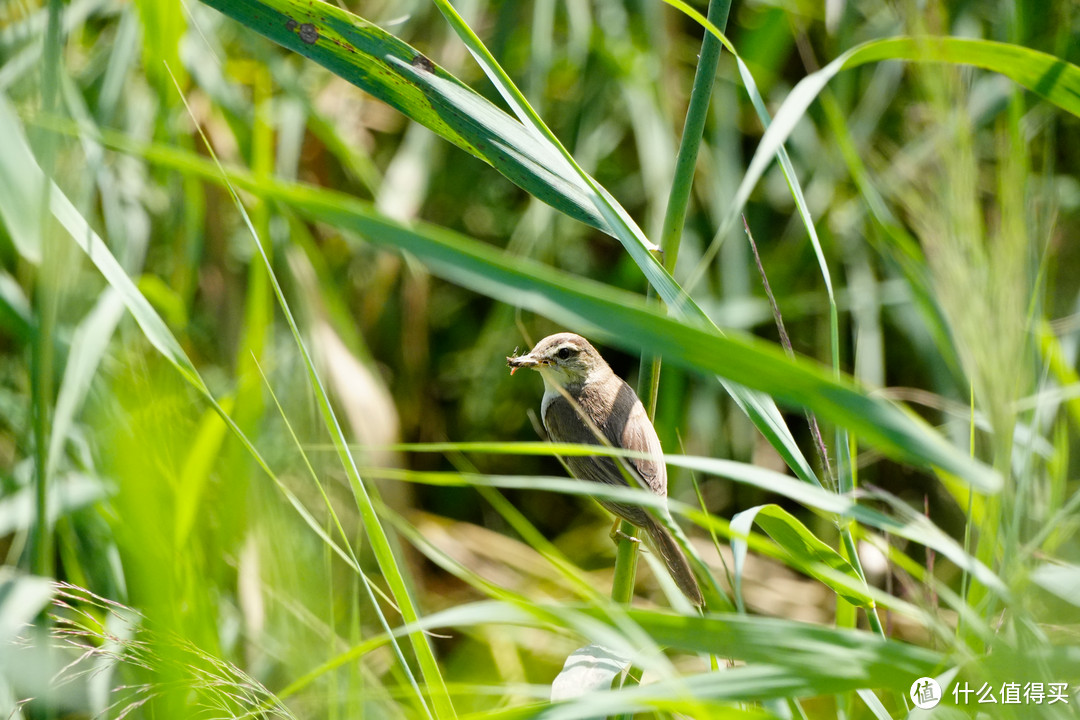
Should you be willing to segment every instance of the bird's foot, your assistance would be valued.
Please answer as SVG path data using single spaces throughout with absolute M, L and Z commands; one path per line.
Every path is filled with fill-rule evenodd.
M 620 540 L 626 540 L 630 542 L 640 544 L 641 540 L 638 538 L 625 533 L 619 528 L 622 522 L 621 518 L 616 518 L 609 534 L 609 535 L 614 543 L 618 544 Z

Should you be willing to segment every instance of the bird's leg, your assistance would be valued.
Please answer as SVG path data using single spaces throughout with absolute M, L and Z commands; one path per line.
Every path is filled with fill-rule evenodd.
M 614 543 L 618 544 L 621 538 L 634 543 L 640 543 L 641 539 L 625 534 L 620 528 L 620 526 L 622 519 L 616 516 L 609 535 Z

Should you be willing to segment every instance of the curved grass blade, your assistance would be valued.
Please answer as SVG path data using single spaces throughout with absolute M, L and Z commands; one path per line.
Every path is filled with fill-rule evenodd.
M 723 227 L 735 221 L 762 175 L 812 103 L 831 79 L 842 70 L 873 62 L 897 60 L 959 64 L 975 66 L 1002 74 L 1074 115 L 1080 116 L 1080 68 L 1056 57 L 1020 46 L 984 40 L 959 38 L 924 38 L 899 37 L 867 42 L 844 53 L 820 70 L 805 77 L 790 92 L 766 130 L 735 195 Z
M 551 701 L 560 701 L 582 696 L 595 691 L 611 688 L 614 679 L 628 670 L 631 665 L 631 659 L 602 646 L 593 644 L 577 649 L 568 656 L 562 669 L 552 682 L 551 689 Z
M 740 512 L 731 521 L 731 531 L 747 536 L 754 522 L 790 556 L 791 564 L 816 578 L 832 589 L 845 600 L 854 605 L 868 608 L 873 606 L 873 601 L 866 596 L 849 592 L 850 583 L 860 584 L 864 581 L 852 564 L 819 539 L 799 520 L 775 504 L 757 506 Z M 741 580 L 747 552 L 746 539 L 735 538 L 732 542 L 735 590 L 739 607 L 743 608 L 741 596 Z M 842 585 L 832 582 L 829 574 L 817 572 L 817 566 L 824 566 L 847 577 L 850 582 Z
M 0 641 L 8 647 L 20 633 L 25 632 L 26 628 L 49 602 L 52 598 L 56 590 L 55 582 L 49 578 L 17 572 L 13 568 L 5 567 L 0 573 Z

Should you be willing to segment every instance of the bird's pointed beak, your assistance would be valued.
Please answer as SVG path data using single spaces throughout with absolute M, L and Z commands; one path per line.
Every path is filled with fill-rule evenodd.
M 538 367 L 540 363 L 530 354 L 519 356 L 507 357 L 507 364 L 511 369 L 511 375 L 513 375 L 518 369 L 526 367 L 534 368 Z

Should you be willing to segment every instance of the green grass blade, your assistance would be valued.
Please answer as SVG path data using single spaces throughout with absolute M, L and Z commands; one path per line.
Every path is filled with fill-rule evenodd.
M 840 585 L 831 582 L 831 575 L 815 571 L 818 566 L 829 568 L 846 576 L 851 583 L 859 584 L 863 582 L 861 576 L 849 562 L 829 546 L 820 540 L 799 520 L 775 504 L 756 506 L 740 512 L 731 521 L 732 530 L 746 535 L 754 522 L 787 553 L 791 556 L 794 566 L 801 568 L 828 586 L 849 603 L 863 607 L 870 607 L 874 604 L 867 596 L 852 593 L 848 590 L 850 583 Z M 747 548 L 745 540 L 737 539 L 732 544 L 736 592 L 739 592 Z M 741 597 L 738 602 L 742 608 Z
M 682 237 L 698 156 L 722 45 L 718 38 L 706 32 L 702 43 L 677 156 L 674 176 L 664 217 L 660 245 L 665 254 L 664 263 L 670 272 L 674 273 Z M 730 8 L 730 0 L 710 0 L 708 12 L 714 25 L 725 28 Z
M 634 352 L 663 346 L 666 356 L 689 369 L 727 375 L 794 406 L 807 408 L 852 430 L 857 435 L 893 456 L 922 465 L 939 467 L 987 491 L 1000 487 L 1000 477 L 986 466 L 945 443 L 943 439 L 896 404 L 864 395 L 845 379 L 833 380 L 826 371 L 804 360 L 790 361 L 772 344 L 737 336 L 719 336 L 713 331 L 669 318 L 646 306 L 642 297 L 558 271 L 526 259 L 508 257 L 495 249 L 445 229 L 422 223 L 405 225 L 380 216 L 370 205 L 341 193 L 271 180 L 256 186 L 250 175 L 233 171 L 230 177 L 239 185 L 291 205 L 308 216 L 357 233 L 375 243 L 406 250 L 421 258 L 435 274 L 471 290 L 530 310 Z M 220 181 L 215 169 L 206 161 L 169 148 L 135 148 L 109 137 L 105 140 L 129 152 L 143 152 L 154 162 Z
M 686 652 L 714 654 L 746 662 L 785 668 L 809 684 L 800 694 L 825 694 L 835 681 L 843 681 L 847 690 L 861 687 L 908 688 L 912 679 L 932 672 L 944 664 L 945 659 L 940 653 L 899 641 L 887 640 L 866 631 L 830 628 L 800 621 L 735 614 L 711 614 L 699 617 L 652 610 L 630 609 L 626 616 L 661 645 Z M 623 653 L 626 647 L 601 611 L 588 606 L 561 605 L 550 609 L 540 605 L 523 608 L 497 601 L 486 601 L 456 607 L 425 617 L 422 628 L 463 627 L 493 623 L 540 627 L 558 627 L 577 633 L 611 631 L 616 634 L 607 637 L 616 652 Z M 784 693 L 776 692 L 755 697 L 784 697 Z
M 368 204 L 342 193 L 273 180 L 256 183 L 250 175 L 232 170 L 229 177 L 240 186 L 291 205 L 306 216 L 359 234 L 372 242 L 412 252 L 438 276 L 479 293 L 537 313 L 631 351 L 663 349 L 666 357 L 687 368 L 717 374 L 776 397 L 780 402 L 810 410 L 845 427 L 888 454 L 924 466 L 938 467 L 989 493 L 1000 487 L 1000 477 L 991 469 L 959 451 L 898 405 L 863 394 L 848 379 L 834 379 L 811 362 L 788 360 L 778 348 L 756 339 L 719 335 L 716 330 L 676 321 L 647 306 L 640 296 L 561 272 L 527 259 L 509 257 L 495 249 L 448 230 L 423 223 L 403 224 L 381 216 Z M 143 152 L 154 162 L 221 182 L 216 170 L 209 162 L 170 148 L 137 148 L 110 135 L 105 141 L 130 152 Z M 775 416 L 776 433 L 789 434 L 774 405 L 767 417 Z M 156 333 L 147 337 L 161 343 L 167 356 L 175 355 L 165 338 Z M 132 302 L 149 309 L 141 295 Z
M 329 3 L 292 0 L 205 0 L 206 4 L 281 45 L 316 62 L 483 161 L 534 196 L 570 216 L 614 235 L 591 201 L 591 191 L 568 168 L 550 144 L 538 138 L 523 125 L 404 42 L 363 19 Z
M 975 39 L 898 37 L 867 42 L 844 53 L 822 69 L 804 78 L 790 92 L 763 136 L 735 195 L 730 214 L 737 216 L 773 158 L 821 91 L 840 71 L 872 62 L 888 60 L 947 63 L 969 65 L 998 72 L 1075 115 L 1080 116 L 1080 68 L 1056 57 L 1016 45 Z
M 852 498 L 801 482 L 781 473 L 738 462 L 702 457 L 666 455 L 665 460 L 670 465 L 722 477 L 781 496 L 809 508 L 875 528 L 894 537 L 901 537 L 934 550 L 977 577 L 985 585 L 1004 597 L 1009 596 L 1004 582 L 986 566 L 969 554 L 954 540 L 923 516 L 906 507 L 896 507 L 900 517 L 891 516 L 855 502 Z M 485 486 L 513 489 L 534 489 L 597 498 L 660 509 L 663 501 L 633 488 L 595 485 L 568 478 L 489 475 L 469 473 L 424 472 L 369 467 L 365 472 L 376 477 L 452 487 Z M 673 513 L 685 516 L 707 526 L 716 526 L 715 518 L 703 515 L 697 508 L 670 499 L 666 502 Z M 570 446 L 560 445 L 548 450 L 562 454 L 606 454 L 592 446 Z

